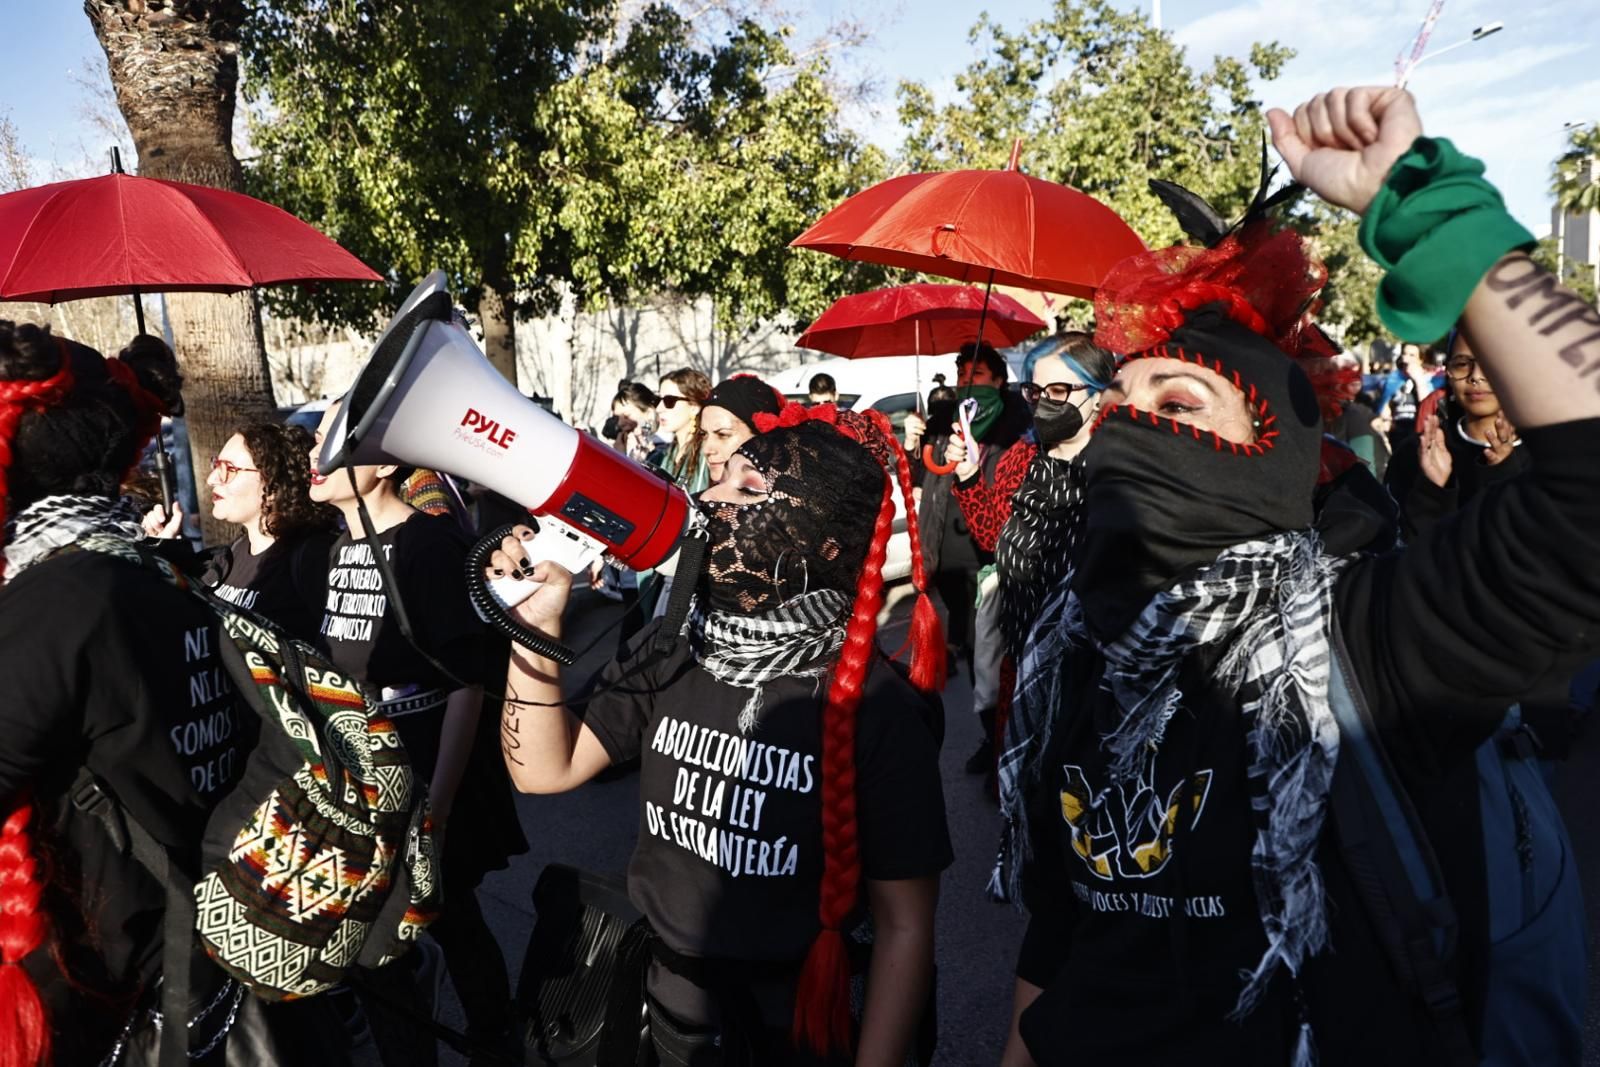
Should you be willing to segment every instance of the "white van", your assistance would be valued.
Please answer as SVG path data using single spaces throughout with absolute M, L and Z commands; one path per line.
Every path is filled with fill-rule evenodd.
M 861 359 L 827 358 L 790 370 L 763 376 L 764 380 L 793 400 L 806 402 L 810 379 L 818 372 L 833 376 L 838 389 L 840 407 L 854 410 L 875 409 L 886 413 L 899 433 L 908 414 L 916 410 L 919 378 L 921 394 L 925 397 L 934 386 L 934 376 L 941 373 L 950 386 L 956 384 L 955 354 L 936 356 L 895 356 Z
M 888 415 L 897 435 L 901 434 L 906 416 L 917 409 L 918 383 L 923 397 L 934 387 L 934 375 L 943 373 L 946 383 L 954 387 L 956 377 L 955 354 L 936 356 L 895 356 L 860 359 L 826 358 L 794 369 L 763 376 L 765 381 L 794 401 L 806 402 L 811 376 L 825 372 L 835 379 L 841 407 L 854 410 L 876 409 Z M 904 507 L 897 483 L 894 492 L 896 512 L 883 573 L 885 582 L 902 580 L 910 575 L 910 552 Z

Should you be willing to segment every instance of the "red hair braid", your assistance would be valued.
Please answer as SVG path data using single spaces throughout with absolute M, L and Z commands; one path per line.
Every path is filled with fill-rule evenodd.
M 824 863 L 819 902 L 821 928 L 808 953 L 797 984 L 793 1036 L 824 1056 L 831 1050 L 850 1047 L 849 972 L 842 926 L 859 899 L 861 876 L 856 805 L 856 715 L 867 674 L 876 655 L 877 616 L 882 606 L 882 572 L 894 514 L 892 485 L 886 475 L 877 519 L 839 658 L 834 667 L 822 716 L 822 820 Z
M 917 513 L 914 502 L 909 460 L 903 448 L 892 438 L 895 471 L 900 487 L 905 510 L 909 538 L 913 585 L 918 595 L 914 606 L 908 638 L 911 648 L 910 680 L 914 687 L 927 694 L 942 691 L 946 683 L 948 667 L 943 630 L 928 592 L 924 558 Z
M 11 812 L 0 827 L 0 1063 L 13 1067 L 34 1067 L 50 1062 L 50 1032 L 42 1001 L 31 977 L 20 963 L 44 943 L 48 933 L 48 920 L 41 901 L 45 881 L 27 829 L 35 809 L 26 802 Z
M 37 380 L 27 379 L 0 380 L 0 530 L 8 518 L 6 504 L 9 493 L 8 473 L 12 460 L 11 444 L 22 415 L 27 411 L 47 408 L 57 403 L 71 391 L 73 383 L 68 353 L 65 343 L 57 339 L 62 355 L 61 368 L 49 378 Z

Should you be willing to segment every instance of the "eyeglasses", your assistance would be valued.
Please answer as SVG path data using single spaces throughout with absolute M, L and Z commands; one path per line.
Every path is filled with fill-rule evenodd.
M 681 402 L 686 403 L 694 403 L 691 399 L 687 397 L 674 395 L 662 395 L 658 397 L 658 405 L 671 409 Z
M 1450 378 L 1456 380 L 1463 380 L 1474 376 L 1478 364 L 1474 357 L 1466 356 L 1458 356 L 1450 359 L 1445 365 L 1446 374 Z
M 1028 404 L 1036 405 L 1043 396 L 1047 396 L 1054 402 L 1065 402 L 1071 399 L 1073 393 L 1090 391 L 1091 387 L 1085 384 L 1073 384 L 1056 382 L 1041 386 L 1032 382 L 1020 385 L 1020 393 Z
M 257 473 L 257 468 L 245 468 L 218 457 L 213 460 L 211 466 L 212 472 L 221 472 L 220 483 L 225 484 L 230 483 L 237 474 L 246 472 Z

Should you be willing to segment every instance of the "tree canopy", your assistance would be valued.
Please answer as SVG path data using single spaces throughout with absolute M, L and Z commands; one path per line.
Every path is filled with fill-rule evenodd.
M 956 97 L 941 105 L 927 86 L 907 81 L 899 87 L 900 117 L 907 130 L 903 159 L 910 170 L 1003 166 L 1014 138 L 1023 138 L 1022 169 L 1073 186 L 1109 204 L 1154 248 L 1182 239 L 1176 219 L 1148 189 L 1151 177 L 1175 182 L 1205 197 L 1228 219 L 1241 215 L 1259 186 L 1261 150 L 1266 130 L 1264 110 L 1253 89 L 1254 79 L 1272 80 L 1294 53 L 1275 43 L 1254 43 L 1247 58 L 1215 57 L 1207 68 L 1194 65 L 1170 33 L 1155 29 L 1141 11 L 1121 11 L 1106 0 L 1056 0 L 1047 16 L 1012 30 L 983 15 L 968 37 L 983 52 L 955 81 Z M 1289 220 L 1309 236 L 1333 275 L 1321 317 L 1354 343 L 1381 333 L 1372 304 L 1377 275 L 1356 244 L 1356 219 L 1307 197 Z
M 668 3 L 652 3 L 625 20 L 610 0 L 466 0 L 448 5 L 412 0 L 258 0 L 245 27 L 246 92 L 259 108 L 250 133 L 259 153 L 250 170 L 255 191 L 318 225 L 404 289 L 425 271 L 441 266 L 461 295 L 499 294 L 507 315 L 548 312 L 569 292 L 583 305 L 668 294 L 714 297 L 722 323 L 733 329 L 774 313 L 816 314 L 841 288 L 850 265 L 785 254 L 785 244 L 815 216 L 882 172 L 882 156 L 842 128 L 823 57 L 797 62 L 784 32 L 732 11 L 687 17 Z M 371 320 L 360 294 L 329 289 L 294 308 L 343 321 Z
M 1152 176 L 1176 182 L 1208 198 L 1223 214 L 1242 212 L 1257 186 L 1264 113 L 1251 92 L 1251 77 L 1273 78 L 1292 52 L 1274 44 L 1255 44 L 1248 62 L 1219 56 L 1207 70 L 1195 70 L 1170 34 L 1154 28 L 1142 12 L 1118 10 L 1106 0 L 1057 0 L 1049 15 L 1013 32 L 981 15 L 968 37 L 983 53 L 956 80 L 957 98 L 940 107 L 926 85 L 906 81 L 899 86 L 900 118 L 908 130 L 904 157 L 912 170 L 1004 166 L 1014 138 L 1024 139 L 1023 169 L 1042 177 L 1069 184 L 1111 205 L 1154 247 L 1181 236 L 1174 218 L 1146 186 Z

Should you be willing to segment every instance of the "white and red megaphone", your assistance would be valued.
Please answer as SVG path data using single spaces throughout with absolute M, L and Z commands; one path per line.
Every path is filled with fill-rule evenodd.
M 689 516 L 689 500 L 681 490 L 610 447 L 570 427 L 521 394 L 493 368 L 465 328 L 455 322 L 443 272 L 434 272 L 413 291 L 378 341 L 348 394 L 318 456 L 317 469 L 324 474 L 348 465 L 393 464 L 422 467 L 462 477 L 509 498 L 539 518 L 539 535 L 529 546 L 530 555 L 579 572 L 606 553 L 634 570 L 658 566 L 674 552 Z M 533 583 L 503 579 L 492 586 L 502 601 L 510 604 L 531 592 Z

